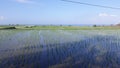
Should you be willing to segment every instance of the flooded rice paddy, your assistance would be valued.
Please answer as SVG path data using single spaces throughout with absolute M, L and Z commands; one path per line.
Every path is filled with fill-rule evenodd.
M 120 66 L 120 30 L 0 30 L 0 68 L 119 68 Z

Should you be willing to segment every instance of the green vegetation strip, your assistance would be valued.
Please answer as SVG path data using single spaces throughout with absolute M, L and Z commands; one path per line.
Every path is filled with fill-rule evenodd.
M 11 26 L 13 27 L 9 26 L 0 26 L 0 30 L 12 29 L 21 30 L 114 30 L 118 29 L 116 30 L 120 29 L 120 27 L 110 26 L 100 26 L 96 27 L 88 26 Z

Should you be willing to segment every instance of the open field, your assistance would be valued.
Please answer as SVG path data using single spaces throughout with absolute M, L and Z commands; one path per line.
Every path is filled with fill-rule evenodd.
M 0 30 L 8 29 L 12 29 L 10 28 L 15 29 L 12 27 L 15 27 L 16 30 L 108 30 L 111 29 L 109 30 L 114 30 L 118 29 L 116 30 L 120 29 L 120 27 L 118 26 L 99 26 L 95 27 L 91 26 L 48 26 L 50 25 L 46 26 L 0 26 Z
M 35 31 L 35 29 L 31 30 L 24 30 L 20 29 L 10 30 L 0 30 L 0 68 L 24 68 L 119 68 L 120 66 L 120 30 L 110 30 L 112 29 L 106 30 L 37 30 L 38 26 Z

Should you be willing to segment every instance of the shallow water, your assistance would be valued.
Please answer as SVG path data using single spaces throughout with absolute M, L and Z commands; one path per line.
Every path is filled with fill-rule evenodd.
M 56 30 L 26 30 L 22 31 L 12 30 L 1 30 L 0 33 L 0 68 L 10 68 L 8 67 L 15 68 L 22 68 L 20 67 L 27 68 L 68 68 L 72 67 L 73 68 L 98 68 L 96 67 L 105 68 L 119 68 L 120 66 L 120 30 L 103 30 L 105 31 L 99 30 Z

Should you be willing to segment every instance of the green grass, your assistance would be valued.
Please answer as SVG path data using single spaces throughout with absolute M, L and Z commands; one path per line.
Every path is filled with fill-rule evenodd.
M 88 26 L 15 26 L 16 28 L 16 30 L 114 30 L 118 29 L 116 30 L 120 29 L 120 27 L 110 26 L 102 26 L 94 27 L 90 26 L 92 27 Z M 10 26 L 0 26 L 0 29 L 4 29 L 3 30 L 6 28 L 12 27 Z

